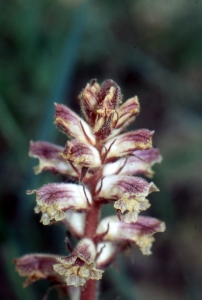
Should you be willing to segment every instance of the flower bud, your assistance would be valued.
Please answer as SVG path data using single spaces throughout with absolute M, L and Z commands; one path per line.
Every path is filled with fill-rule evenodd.
M 95 136 L 94 136 L 90 127 L 87 123 L 76 114 L 69 109 L 69 108 L 64 105 L 55 103 L 55 111 L 56 109 L 55 116 L 55 122 L 54 122 L 58 128 L 60 130 L 64 133 L 74 138 L 78 139 L 82 142 L 87 143 L 89 143 L 93 145 L 95 144 Z

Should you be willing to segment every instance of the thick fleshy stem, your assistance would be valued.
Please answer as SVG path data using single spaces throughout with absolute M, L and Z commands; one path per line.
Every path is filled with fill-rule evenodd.
M 81 298 L 79 299 L 84 300 L 97 300 L 97 295 L 98 293 L 97 288 L 98 282 L 95 280 L 88 280 L 83 288 L 82 287 L 81 294 Z
M 96 199 L 95 186 L 96 188 L 97 183 L 100 179 L 101 174 L 100 170 L 98 170 L 88 184 L 88 186 L 91 191 L 93 202 L 90 206 L 88 211 L 86 215 L 85 231 L 84 236 L 94 241 L 95 245 L 96 243 L 95 236 L 97 227 L 99 222 L 100 212 L 101 206 L 99 202 Z M 96 280 L 88 280 L 85 285 L 81 290 L 81 296 L 80 300 L 96 300 L 97 298 L 98 290 L 97 292 L 98 286 L 98 284 Z
M 94 202 L 91 207 L 86 216 L 85 233 L 85 237 L 90 239 L 93 240 L 95 239 L 95 235 L 99 220 L 100 210 L 100 205 L 98 202 Z M 81 294 L 81 300 L 96 300 L 97 290 L 97 281 L 95 280 L 88 280 L 83 288 L 82 287 Z

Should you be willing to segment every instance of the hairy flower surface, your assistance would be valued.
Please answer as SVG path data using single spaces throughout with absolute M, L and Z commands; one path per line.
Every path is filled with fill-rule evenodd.
M 16 269 L 20 275 L 27 277 L 26 285 L 39 279 L 49 279 L 70 286 L 72 292 L 76 287 L 85 286 L 79 289 L 82 300 L 94 300 L 96 296 L 96 281 L 101 279 L 104 271 L 113 261 L 118 253 L 123 252 L 128 244 L 136 244 L 145 256 L 151 254 L 151 247 L 154 240 L 153 234 L 165 231 L 165 224 L 157 219 L 138 215 L 149 208 L 150 204 L 147 198 L 149 194 L 158 190 L 155 184 L 138 176 L 142 174 L 150 179 L 154 173 L 152 168 L 155 163 L 161 162 L 162 158 L 158 149 L 152 147 L 152 139 L 154 132 L 147 129 L 141 129 L 125 132 L 126 127 L 132 123 L 141 110 L 137 96 L 130 98 L 122 104 L 122 94 L 119 86 L 111 79 L 105 80 L 101 85 L 94 79 L 88 83 L 79 96 L 79 101 L 83 119 L 63 104 L 55 104 L 55 114 L 54 123 L 68 138 L 64 146 L 59 146 L 48 142 L 38 141 L 30 143 L 29 156 L 39 159 L 39 164 L 34 169 L 36 174 L 47 170 L 55 174 L 61 174 L 65 182 L 59 183 L 49 183 L 40 188 L 26 192 L 30 194 L 36 194 L 36 202 L 35 213 L 41 213 L 41 221 L 45 226 L 59 221 L 66 227 L 68 235 L 77 239 L 78 243 L 72 251 L 69 239 L 65 239 L 67 247 L 70 253 L 67 257 L 63 256 L 32 254 L 15 259 Z M 116 215 L 100 220 L 102 206 L 113 203 Z

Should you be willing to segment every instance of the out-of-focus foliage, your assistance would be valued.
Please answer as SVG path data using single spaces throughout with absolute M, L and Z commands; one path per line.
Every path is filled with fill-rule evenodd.
M 149 214 L 166 221 L 167 225 L 166 233 L 159 235 L 153 249 L 153 256 L 143 258 L 137 249 L 130 250 L 126 259 L 120 259 L 116 262 L 115 270 L 111 268 L 107 271 L 102 284 L 100 299 L 140 300 L 149 299 L 196 300 L 201 299 L 202 289 L 202 217 L 202 178 L 201 174 L 202 164 L 201 154 L 202 149 L 202 2 L 186 0 L 158 0 L 154 1 L 144 0 L 97 0 L 93 1 L 81 0 L 1 0 L 0 5 L 0 145 L 1 162 L 0 175 L 1 184 L 0 213 L 0 257 L 1 273 L 0 298 L 10 300 L 42 299 L 49 283 L 37 283 L 25 290 L 21 286 L 22 281 L 14 271 L 11 261 L 13 257 L 30 252 L 66 253 L 64 241 L 65 234 L 64 229 L 57 226 L 44 227 L 39 222 L 39 217 L 33 213 L 34 199 L 25 195 L 25 190 L 37 188 L 45 182 L 59 180 L 45 173 L 37 178 L 32 174 L 31 165 L 37 164 L 27 157 L 29 139 L 43 139 L 64 144 L 64 138 L 55 135 L 52 123 L 53 112 L 53 101 L 62 102 L 77 110 L 77 95 L 91 78 L 97 78 L 99 82 L 107 78 L 112 78 L 121 86 L 125 100 L 134 93 L 139 96 L 142 111 L 135 124 L 135 128 L 147 128 L 155 130 L 154 145 L 160 148 L 164 159 L 161 165 L 155 167 L 156 172 L 154 180 L 161 191 L 152 197 L 152 206 Z M 53 290 L 48 299 L 58 299 Z

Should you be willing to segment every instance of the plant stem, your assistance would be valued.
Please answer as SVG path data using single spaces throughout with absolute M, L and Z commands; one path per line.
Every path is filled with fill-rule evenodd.
M 91 280 L 91 279 L 87 281 L 85 285 L 81 291 L 81 300 L 96 300 L 97 296 L 96 298 L 97 292 L 97 281 L 95 280 Z
M 89 238 L 93 240 L 94 240 L 95 235 L 99 219 L 100 209 L 100 204 L 95 201 L 92 205 L 86 216 L 86 222 L 85 233 L 85 237 Z M 81 291 L 81 300 L 96 300 L 97 288 L 97 281 L 95 280 L 91 280 L 91 279 L 87 281 L 85 285 Z

